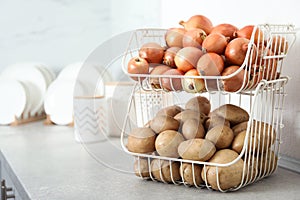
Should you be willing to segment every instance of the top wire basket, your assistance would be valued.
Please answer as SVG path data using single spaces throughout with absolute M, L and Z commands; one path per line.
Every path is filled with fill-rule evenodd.
M 137 80 L 145 91 L 158 90 L 185 91 L 195 93 L 218 91 L 231 92 L 238 93 L 244 91 L 254 90 L 261 80 L 274 80 L 280 78 L 285 59 L 288 54 L 289 50 L 293 45 L 296 37 L 296 32 L 293 25 L 287 24 L 263 24 L 254 26 L 251 38 L 247 48 L 245 59 L 236 71 L 230 74 L 222 74 L 211 76 L 201 74 L 200 76 L 191 75 L 167 75 L 161 74 L 157 75 L 149 74 L 132 74 L 128 72 L 127 67 L 129 60 L 139 54 L 139 51 L 142 45 L 149 42 L 155 42 L 159 44 L 163 47 L 167 46 L 165 39 L 165 37 L 167 30 L 163 29 L 138 29 L 133 33 L 123 59 L 123 71 L 129 76 Z M 165 81 L 169 82 L 169 86 L 167 89 L 164 85 Z M 201 89 L 197 88 L 197 84 L 205 86 Z M 234 88 L 227 88 L 227 85 L 234 85 Z M 153 79 L 156 83 L 156 86 L 153 86 Z M 181 83 L 181 87 L 176 86 Z

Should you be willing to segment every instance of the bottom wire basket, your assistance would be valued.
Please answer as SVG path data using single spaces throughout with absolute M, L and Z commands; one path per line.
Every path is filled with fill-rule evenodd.
M 178 93 L 171 95 L 162 91 L 145 92 L 138 85 L 134 88 L 128 109 L 128 114 L 125 120 L 121 138 L 122 149 L 134 157 L 133 169 L 136 175 L 142 178 L 167 183 L 180 184 L 224 192 L 229 191 L 234 191 L 270 175 L 276 170 L 278 157 L 281 131 L 283 127 L 282 116 L 285 93 L 284 88 L 289 78 L 282 78 L 274 81 L 262 81 L 254 91 L 243 93 L 228 93 L 220 92 L 196 94 Z M 209 113 L 201 114 L 196 117 L 187 114 L 186 120 L 183 113 L 192 108 L 187 105 L 193 99 L 207 99 L 210 107 Z M 170 107 L 174 108 L 174 104 L 177 109 L 177 112 L 164 112 Z M 193 123 L 198 125 L 191 131 Z M 172 123 L 164 122 L 171 119 Z M 148 105 L 146 110 L 142 105 Z M 177 120 L 179 123 L 173 127 Z M 154 104 L 156 109 L 151 109 Z M 204 105 L 207 101 L 199 104 Z M 157 129 L 157 122 L 160 129 Z

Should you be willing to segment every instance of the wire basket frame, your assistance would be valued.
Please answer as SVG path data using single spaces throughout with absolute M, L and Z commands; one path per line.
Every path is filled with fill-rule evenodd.
M 275 80 L 267 81 L 263 80 L 257 86 L 255 90 L 239 93 L 225 93 L 221 91 L 212 93 L 207 92 L 195 95 L 206 96 L 210 101 L 212 106 L 212 110 L 224 104 L 233 104 L 246 110 L 250 115 L 245 136 L 244 144 L 238 157 L 230 162 L 226 163 L 220 163 L 206 162 L 159 156 L 156 152 L 149 154 L 136 153 L 128 151 L 127 146 L 127 137 L 132 129 L 143 126 L 147 126 L 148 121 L 154 117 L 157 111 L 157 106 L 163 108 L 169 105 L 185 105 L 187 98 L 187 93 L 181 94 L 174 92 L 166 92 L 162 91 L 152 92 L 148 92 L 148 98 L 138 97 L 146 92 L 139 83 L 135 84 L 128 108 L 128 114 L 124 122 L 123 130 L 121 134 L 121 143 L 124 151 L 133 156 L 135 161 L 137 171 L 137 175 L 146 179 L 179 185 L 182 184 L 188 186 L 192 185 L 198 188 L 207 188 L 222 191 L 220 192 L 234 191 L 270 175 L 276 170 L 279 150 L 279 146 L 281 142 L 281 132 L 283 127 L 282 120 L 284 98 L 286 94 L 284 88 L 288 80 L 287 76 Z M 233 187 L 228 188 L 224 188 L 222 183 L 223 179 L 221 172 L 224 168 L 232 167 L 238 162 L 242 163 L 243 167 L 240 176 L 240 182 Z M 151 105 L 155 97 L 161 99 L 154 110 L 138 108 L 137 99 L 143 100 L 147 105 Z M 182 174 L 184 165 L 190 164 L 192 172 L 191 180 L 189 182 Z M 214 187 L 209 181 L 206 173 L 209 169 L 211 173 L 216 173 L 214 182 L 217 184 Z M 159 178 L 153 175 L 153 166 L 154 161 L 158 167 Z M 199 166 L 201 169 L 203 181 L 199 183 Z M 148 117 L 138 122 L 139 113 Z M 166 168 L 171 177 L 167 178 L 164 175 Z M 176 98 L 170 98 L 170 93 L 176 93 Z M 134 112 L 136 117 L 131 118 Z M 145 171 L 149 174 L 145 175 Z
M 162 83 L 162 79 L 166 78 L 170 79 L 171 89 L 173 92 L 177 89 L 173 84 L 172 79 L 180 79 L 182 84 L 186 79 L 201 80 L 205 82 L 205 89 L 200 91 L 195 89 L 194 92 L 217 91 L 224 91 L 224 81 L 236 78 L 239 74 L 243 74 L 243 79 L 239 89 L 230 92 L 238 93 L 244 91 L 254 90 L 261 80 L 272 80 L 277 79 L 281 76 L 281 72 L 284 65 L 284 59 L 295 42 L 296 36 L 296 32 L 293 25 L 287 24 L 262 24 L 254 27 L 245 58 L 243 63 L 237 71 L 229 75 L 223 76 L 220 75 L 216 76 L 191 76 L 169 75 L 132 74 L 127 71 L 127 65 L 130 59 L 138 55 L 138 51 L 143 44 L 150 42 L 155 42 L 164 47 L 166 46 L 165 35 L 167 30 L 163 29 L 139 29 L 134 32 L 129 42 L 127 50 L 123 58 L 122 67 L 124 73 L 131 77 L 135 77 L 145 91 L 158 90 L 165 89 Z M 150 80 L 154 78 L 158 79 L 160 87 L 153 87 Z

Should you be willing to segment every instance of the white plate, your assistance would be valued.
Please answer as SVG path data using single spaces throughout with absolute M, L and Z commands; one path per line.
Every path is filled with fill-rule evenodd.
M 75 82 L 74 81 L 57 79 L 53 82 L 52 82 L 50 86 L 49 86 L 45 96 L 44 107 L 46 114 L 50 115 L 51 121 L 56 124 L 59 125 L 67 125 L 73 122 L 73 94 Z
M 2 76 L 6 78 L 17 80 L 25 82 L 31 82 L 34 86 L 36 88 L 32 94 L 32 99 L 35 99 L 36 101 L 32 107 L 31 111 L 30 109 L 30 114 L 33 115 L 37 113 L 43 105 L 43 98 L 47 88 L 47 81 L 41 71 L 31 63 L 25 63 L 23 64 L 18 64 L 10 66 L 4 69 L 3 73 L 2 71 Z
M 22 114 L 26 106 L 26 97 L 27 97 L 25 88 L 24 87 L 21 82 L 14 80 L 0 80 L 0 92 L 1 96 L 0 101 L 0 124 L 3 125 L 8 125 L 15 121 L 15 118 L 19 118 Z
M 77 63 L 73 63 L 66 66 L 60 71 L 57 77 L 57 79 L 70 80 L 75 81 L 73 80 L 77 80 L 76 79 L 83 64 L 84 63 L 78 62 Z
M 35 67 L 36 67 L 41 71 L 45 78 L 47 82 L 47 86 L 49 86 L 51 83 L 52 82 L 55 80 L 56 76 L 54 72 L 45 65 L 43 64 L 36 64 Z
M 30 116 L 32 116 L 36 114 L 37 112 L 39 115 L 39 110 L 36 110 L 36 104 L 37 106 L 40 102 L 40 100 L 41 99 L 37 98 L 36 99 L 37 93 L 39 90 L 39 89 L 36 85 L 29 81 L 22 81 L 22 82 L 24 86 L 27 91 L 28 95 L 27 100 L 27 105 L 25 110 L 24 111 L 24 115 L 25 117 Z M 44 106 L 40 107 L 43 108 L 43 107 Z M 33 111 L 34 109 L 34 113 Z

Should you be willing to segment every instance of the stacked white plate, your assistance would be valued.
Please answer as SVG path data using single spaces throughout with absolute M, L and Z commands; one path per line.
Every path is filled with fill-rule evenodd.
M 95 88 L 95 84 L 89 82 L 88 75 L 89 73 L 96 77 L 100 77 L 100 72 L 98 71 L 97 66 L 91 66 L 85 67 L 86 70 L 81 71 L 82 69 L 83 63 L 79 62 L 65 66 L 58 75 L 56 79 L 52 82 L 47 91 L 45 96 L 44 103 L 44 108 L 47 115 L 50 116 L 50 120 L 55 124 L 60 125 L 67 125 L 74 122 L 73 115 L 74 117 L 73 106 L 73 100 L 74 94 L 79 95 L 83 97 L 88 93 L 92 94 L 94 91 L 87 92 Z M 78 77 L 79 73 L 84 76 Z M 79 77 L 85 77 L 87 74 L 86 78 L 82 79 Z M 76 85 L 76 93 L 74 90 Z
M 6 67 L 0 74 L 0 92 L 1 96 L 0 101 L 0 125 L 8 125 L 12 123 L 16 120 L 21 118 L 25 119 L 42 114 L 44 110 L 43 101 L 44 103 L 44 96 L 48 87 L 55 78 L 55 75 L 52 70 L 47 67 L 46 65 L 38 63 L 21 63 Z

